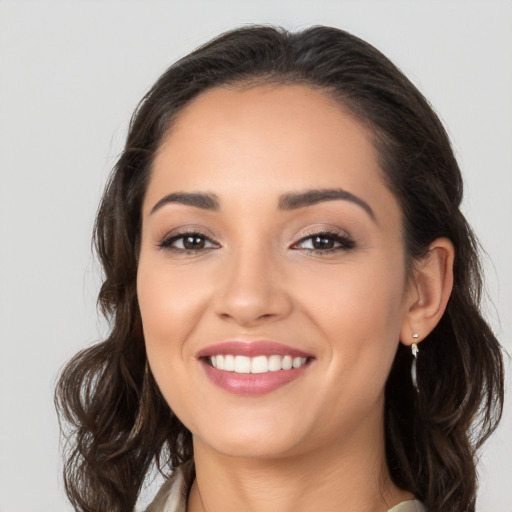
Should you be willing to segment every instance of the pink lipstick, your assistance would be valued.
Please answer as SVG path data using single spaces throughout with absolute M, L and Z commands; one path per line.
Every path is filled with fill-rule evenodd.
M 240 395 L 257 396 L 271 392 L 299 378 L 310 366 L 313 356 L 297 349 L 273 342 L 267 341 L 258 341 L 247 343 L 236 341 L 229 341 L 208 347 L 200 351 L 197 356 L 204 370 L 213 383 L 231 393 Z

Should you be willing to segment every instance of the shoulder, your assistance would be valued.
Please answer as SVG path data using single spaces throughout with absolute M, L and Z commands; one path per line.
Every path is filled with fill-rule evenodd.
M 145 512 L 186 512 L 188 494 L 194 478 L 195 469 L 192 459 L 177 468 L 166 482 L 162 485 L 154 499 Z
M 388 512 L 427 512 L 426 508 L 420 501 L 416 500 L 410 500 L 400 503 L 389 510 Z

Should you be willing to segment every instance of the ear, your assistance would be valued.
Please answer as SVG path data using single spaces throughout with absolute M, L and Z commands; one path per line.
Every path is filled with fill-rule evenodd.
M 401 342 L 408 346 L 421 341 L 433 330 L 443 315 L 453 287 L 453 276 L 454 248 L 452 242 L 446 238 L 438 238 L 430 244 L 427 256 L 415 262 L 412 278 L 409 283 L 406 304 L 406 309 L 400 335 Z M 418 333 L 417 337 L 413 338 L 414 333 Z

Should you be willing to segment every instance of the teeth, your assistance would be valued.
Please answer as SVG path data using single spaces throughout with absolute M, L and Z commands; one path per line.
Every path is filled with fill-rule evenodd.
M 285 370 L 290 370 L 292 367 L 293 360 L 292 357 L 287 355 L 288 356 L 284 356 L 282 363 L 282 369 Z
M 251 373 L 251 358 L 244 356 L 236 356 L 234 359 L 234 372 L 237 373 Z
M 253 358 L 251 362 L 251 373 L 265 373 L 269 371 L 269 362 L 267 357 L 265 356 L 259 356 L 254 358 Z
M 268 358 L 269 360 L 269 364 L 268 364 L 270 372 L 271 371 L 277 371 L 281 370 L 282 357 L 278 355 L 273 355 Z
M 266 373 L 270 371 L 289 370 L 303 366 L 307 362 L 307 358 L 303 357 L 293 357 L 288 355 L 282 356 L 278 355 L 249 357 L 239 355 L 235 356 L 231 355 L 217 355 L 215 356 L 210 356 L 209 360 L 212 366 L 220 370 L 233 372 L 243 374 L 256 373 Z
M 235 369 L 235 360 L 234 356 L 230 355 L 226 355 L 224 358 L 224 364 L 223 369 L 227 371 L 234 371 Z

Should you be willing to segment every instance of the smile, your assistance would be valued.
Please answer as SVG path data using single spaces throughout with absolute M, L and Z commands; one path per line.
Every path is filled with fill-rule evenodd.
M 290 355 L 272 355 L 268 356 L 262 355 L 254 357 L 249 357 L 240 355 L 220 354 L 209 357 L 209 362 L 211 366 L 219 370 L 241 374 L 261 374 L 269 372 L 275 372 L 283 370 L 290 370 L 299 368 L 307 363 L 307 357 L 294 357 Z
M 216 386 L 231 394 L 247 396 L 259 396 L 272 392 L 301 378 L 311 367 L 315 357 L 296 348 L 267 340 L 260 340 L 247 343 L 239 340 L 234 340 L 217 344 L 201 350 L 196 356 L 203 369 L 210 381 Z

